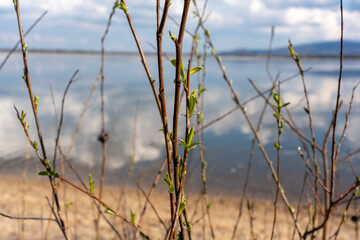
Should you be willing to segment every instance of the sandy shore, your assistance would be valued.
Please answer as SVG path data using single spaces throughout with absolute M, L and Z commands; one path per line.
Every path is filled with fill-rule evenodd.
M 51 202 L 50 186 L 45 177 L 33 180 L 24 181 L 23 179 L 6 176 L 0 176 L 0 213 L 18 217 L 53 218 L 48 204 L 47 197 Z M 94 239 L 95 233 L 94 220 L 97 215 L 97 211 L 89 197 L 67 185 L 61 182 L 60 191 L 61 201 L 63 205 L 63 214 L 66 218 L 70 239 Z M 0 239 L 64 239 L 56 223 L 43 220 L 15 220 L 0 216 Z M 236 239 L 252 239 L 251 222 L 253 226 L 253 236 L 257 239 L 270 239 L 273 216 L 273 206 L 271 201 L 265 200 L 251 200 L 250 213 L 245 203 L 243 213 L 237 232 Z M 234 226 L 239 210 L 239 199 L 224 196 L 208 197 L 208 201 L 212 203 L 209 210 L 215 239 L 231 239 Z M 127 219 L 131 219 L 131 210 L 135 213 L 137 222 L 146 199 L 138 189 L 128 189 L 124 191 L 113 187 L 106 187 L 104 193 L 104 201 L 114 209 L 119 208 L 119 212 L 124 215 Z M 204 214 L 206 207 L 202 198 L 193 194 L 192 196 L 187 196 L 188 215 L 192 223 L 192 239 L 212 239 L 208 216 Z M 163 238 L 165 234 L 165 229 L 158 218 L 149 204 L 142 227 L 144 233 L 148 234 L 152 239 Z M 291 218 L 287 210 L 281 206 L 278 215 L 276 239 L 292 239 L 293 227 Z M 168 194 L 164 192 L 155 192 L 151 201 L 165 225 L 169 225 L 169 214 Z M 109 220 L 116 228 L 123 239 L 132 239 L 133 228 L 118 218 L 106 214 Z M 349 219 L 344 224 L 338 239 L 355 239 L 355 224 Z M 118 239 L 107 223 L 102 218 L 101 223 L 101 239 Z M 303 230 L 308 221 L 306 209 L 301 209 L 299 221 Z M 340 219 L 340 214 L 331 221 L 330 229 L 332 233 L 337 229 Z M 65 210 L 64 203 L 68 203 L 69 207 Z

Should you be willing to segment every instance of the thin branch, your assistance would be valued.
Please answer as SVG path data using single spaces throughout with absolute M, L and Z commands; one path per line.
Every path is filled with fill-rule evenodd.
M 204 30 L 205 34 L 208 39 L 213 55 L 217 61 L 218 64 L 223 74 L 223 78 L 227 84 L 231 93 L 232 98 L 237 106 L 240 108 L 246 121 L 254 135 L 258 143 L 258 146 L 271 172 L 272 177 L 276 184 L 278 183 L 278 179 L 274 168 L 271 161 L 266 152 L 258 134 L 244 107 L 241 103 L 239 98 L 236 92 L 232 86 L 232 84 L 226 73 L 225 68 L 222 63 L 220 58 L 217 53 L 211 40 L 209 31 L 202 25 L 202 29 Z M 279 183 L 280 193 L 281 191 L 281 196 L 293 220 L 299 235 L 301 238 L 301 232 L 296 218 L 295 217 L 294 209 L 293 209 L 288 200 L 281 185 Z
M 141 192 L 144 196 L 145 197 L 147 202 L 149 203 L 152 208 L 158 219 L 164 228 L 166 232 L 167 230 L 167 228 L 164 222 L 161 218 L 155 207 L 150 200 L 149 197 L 142 188 L 139 183 L 137 183 L 137 187 L 139 188 Z
M 57 135 L 55 141 L 55 145 L 53 161 L 53 165 L 54 171 L 56 168 L 56 162 L 57 150 L 59 143 L 60 138 L 60 134 L 62 126 L 64 115 L 64 110 L 65 100 L 66 96 L 71 84 L 75 81 L 75 77 L 79 71 L 78 69 L 77 69 L 72 76 L 70 80 L 67 85 L 63 95 L 61 108 L 59 126 L 58 124 L 57 131 Z
M 32 106 L 33 114 L 35 120 L 37 132 L 41 147 L 42 151 L 42 157 L 38 157 L 40 161 L 49 173 L 52 171 L 47 156 L 38 116 L 38 98 L 35 94 L 35 99 L 32 92 L 32 90 L 30 81 L 29 72 L 27 58 L 27 49 L 28 47 L 24 39 L 24 35 L 21 24 L 20 13 L 20 0 L 16 0 L 18 1 L 14 1 L 14 8 L 16 13 L 21 45 L 23 59 L 24 69 L 24 73 L 23 78 L 25 82 L 27 87 L 31 105 Z M 53 177 L 49 175 L 49 180 L 52 190 L 56 205 L 56 210 L 57 210 L 56 214 L 54 213 L 55 217 L 59 218 L 59 225 L 62 232 L 65 238 L 68 239 L 67 233 L 67 229 L 61 213 L 61 208 L 59 202 L 56 185 Z M 37 149 L 35 142 L 33 142 L 33 148 Z M 21 122 L 24 128 L 23 120 L 20 119 Z M 19 112 L 18 115 L 19 118 Z
M 0 71 L 1 71 L 3 67 L 12 54 L 12 53 L 16 51 L 17 48 L 21 42 L 20 39 L 15 45 L 8 53 L 3 61 L 0 66 Z M 41 20 L 47 13 L 47 11 L 44 11 L 40 17 L 36 20 L 24 34 L 24 37 L 26 37 L 32 30 Z
M 205 124 L 204 125 L 202 128 L 197 130 L 197 132 L 201 130 L 203 130 L 209 127 L 213 124 L 217 122 L 230 115 L 237 110 L 239 110 L 239 107 L 237 106 L 225 113 L 215 119 L 210 121 L 209 123 Z M 258 98 L 259 97 L 261 97 L 261 94 L 265 94 L 272 91 L 272 88 L 270 88 L 266 90 L 257 95 L 252 97 L 245 101 L 244 100 L 243 106 L 245 106 L 250 102 Z M 293 79 L 297 76 L 299 76 L 299 73 L 297 73 L 285 79 L 280 81 L 280 84 L 282 84 Z M 310 69 L 312 68 L 308 68 L 303 71 L 305 72 L 312 70 Z M 249 80 L 250 82 L 250 79 Z
M 147 195 L 149 199 L 150 199 L 159 180 L 162 172 L 164 170 L 167 160 L 165 157 L 158 172 L 152 185 L 151 189 L 150 189 L 148 194 Z M 140 215 L 140 218 L 138 223 L 138 227 L 140 228 L 144 218 L 148 201 L 146 201 L 144 205 L 143 209 Z
M 0 216 L 14 220 L 28 220 L 45 221 L 52 221 L 57 222 L 57 220 L 52 218 L 46 218 L 30 217 L 16 217 L 12 216 L 2 213 L 0 213 Z
M 59 179 L 64 182 L 70 185 L 81 192 L 82 192 L 98 202 L 103 206 L 105 207 L 107 213 L 108 213 L 111 215 L 118 217 L 126 223 L 130 225 L 135 229 L 141 232 L 142 232 L 140 228 L 135 225 L 124 217 L 111 208 L 110 208 L 108 204 L 107 204 L 99 198 L 80 187 L 68 180 L 61 176 L 59 176 Z
M 331 170 L 330 187 L 331 191 L 330 196 L 330 201 L 333 201 L 334 197 L 335 189 L 335 180 L 336 160 L 337 162 L 336 155 L 336 136 L 337 118 L 339 110 L 338 105 L 339 107 L 340 99 L 340 93 L 342 77 L 343 59 L 343 9 L 342 0 L 340 0 L 340 5 L 341 23 L 341 27 L 340 48 L 340 65 L 338 83 L 337 91 L 336 104 L 334 112 L 333 129 L 332 135 L 331 156 Z
M 146 59 L 144 54 L 140 43 L 138 38 L 134 27 L 129 13 L 127 11 L 125 14 L 130 28 L 135 41 L 138 49 L 139 54 L 141 58 L 142 63 L 146 73 L 153 92 L 154 97 L 160 114 L 161 116 L 161 112 L 162 112 L 160 100 L 155 86 L 155 82 L 152 77 L 146 61 Z M 125 1 L 126 0 L 121 0 L 121 1 L 124 5 L 125 8 L 127 8 Z

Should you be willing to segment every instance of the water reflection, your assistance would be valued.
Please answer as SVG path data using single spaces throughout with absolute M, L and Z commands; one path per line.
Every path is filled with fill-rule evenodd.
M 127 166 L 132 149 L 132 135 L 137 101 L 139 101 L 139 110 L 137 126 L 135 161 L 142 163 L 143 177 L 152 176 L 157 169 L 164 152 L 160 118 L 144 71 L 137 56 L 107 56 L 105 66 L 106 122 L 111 134 L 108 151 L 108 170 L 118 173 L 121 167 Z M 29 54 L 30 75 L 35 93 L 40 97 L 39 112 L 41 124 L 50 156 L 53 152 L 56 130 L 56 124 L 49 86 L 50 83 L 53 89 L 58 111 L 65 86 L 75 69 L 81 70 L 78 75 L 81 79 L 72 85 L 66 99 L 64 124 L 61 136 L 61 143 L 65 153 L 69 146 L 86 99 L 99 71 L 100 59 L 99 55 L 45 54 Z M 232 193 L 235 182 L 239 189 L 244 178 L 252 134 L 242 115 L 238 111 L 205 130 L 206 158 L 209 164 L 209 183 L 216 192 Z M 15 53 L 0 74 L 2 84 L 0 90 L 0 108 L 2 115 L 0 119 L 0 158 L 2 162 L 11 159 L 23 159 L 25 142 L 24 135 L 13 109 L 13 105 L 30 112 L 25 86 L 21 78 L 22 69 L 20 55 Z M 312 67 L 312 71 L 306 73 L 306 80 L 313 116 L 316 138 L 319 144 L 323 140 L 323 136 L 330 122 L 331 112 L 335 105 L 338 73 L 338 60 L 330 59 L 303 59 L 303 67 Z M 100 132 L 100 98 L 98 89 L 92 98 L 71 157 L 75 163 L 95 167 L 100 164 L 101 149 L 97 137 Z M 233 86 L 238 91 L 242 102 L 257 94 L 248 82 L 248 78 L 253 79 L 262 91 L 268 89 L 271 85 L 265 70 L 265 58 L 235 58 L 230 57 L 222 59 L 228 73 L 233 79 Z M 218 117 L 235 106 L 214 59 L 208 59 L 205 101 L 205 123 Z M 295 151 L 300 144 L 297 136 L 286 127 L 282 136 L 282 153 L 285 184 L 290 189 L 299 183 L 303 173 L 304 165 Z M 292 113 L 297 125 L 309 137 L 308 118 L 303 109 L 305 104 L 301 79 L 298 77 L 280 86 L 285 102 L 291 102 Z M 360 68 L 359 61 L 353 59 L 344 61 L 344 75 L 341 95 L 343 102 L 337 135 L 340 136 L 352 88 L 359 79 Z M 360 147 L 358 143 L 360 139 L 357 124 L 360 120 L 359 97 L 358 90 L 355 95 L 353 111 L 346 140 L 343 147 L 343 155 Z M 261 154 L 256 151 L 253 176 L 257 178 L 252 183 L 253 192 L 261 195 L 269 189 L 270 183 L 266 187 L 268 170 Z M 276 154 L 272 146 L 276 138 L 276 124 L 271 111 L 268 107 L 263 123 L 261 138 L 272 159 Z M 271 70 L 274 76 L 279 72 L 281 80 L 298 72 L 291 59 L 272 59 Z M 248 113 L 253 121 L 257 121 L 264 102 L 259 98 L 247 104 Z M 173 68 L 170 63 L 165 66 L 166 89 L 173 90 Z M 193 151 L 191 163 L 195 170 L 188 172 L 195 180 L 199 171 L 198 152 Z M 156 74 L 156 58 L 148 57 L 151 73 Z M 33 121 L 30 114 L 26 117 L 30 125 L 30 133 L 35 136 Z M 173 95 L 168 92 L 165 97 L 172 103 Z M 359 156 L 353 158 L 356 168 L 358 165 Z M 168 104 L 168 113 L 172 113 L 172 104 Z M 181 127 L 180 134 L 185 131 Z M 5 54 L 0 54 L 2 60 Z M 183 105 L 181 111 L 185 112 Z

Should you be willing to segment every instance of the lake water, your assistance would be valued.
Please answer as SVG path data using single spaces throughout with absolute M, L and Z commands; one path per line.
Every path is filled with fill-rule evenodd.
M 106 129 L 112 129 L 108 149 L 108 183 L 115 183 L 117 179 L 123 179 L 129 163 L 129 157 L 132 152 L 132 135 L 137 101 L 139 105 L 138 118 L 136 128 L 135 179 L 140 176 L 144 185 L 149 185 L 164 156 L 164 152 L 161 122 L 149 84 L 138 56 L 107 55 L 105 62 Z M 100 55 L 92 54 L 47 54 L 30 52 L 28 59 L 33 90 L 39 97 L 39 114 L 49 156 L 53 154 L 56 130 L 56 124 L 49 86 L 53 89 L 58 113 L 60 109 L 62 96 L 67 83 L 75 71 L 79 68 L 78 81 L 71 86 L 66 99 L 64 114 L 64 125 L 61 133 L 61 143 L 65 153 L 69 146 L 79 117 L 100 68 Z M 253 136 L 241 113 L 237 111 L 206 129 L 204 133 L 205 158 L 208 163 L 208 175 L 209 193 L 240 195 L 246 171 L 250 147 Z M 26 87 L 22 79 L 22 62 L 20 54 L 16 53 L 10 59 L 0 73 L 1 86 L 0 91 L 0 162 L 1 174 L 20 174 L 23 168 L 22 161 L 25 155 L 26 140 L 13 108 L 13 104 L 29 113 L 27 119 L 30 124 L 30 132 L 35 138 L 35 127 L 31 116 Z M 303 68 L 312 67 L 305 75 L 313 116 L 313 121 L 317 143 L 321 145 L 335 105 L 339 64 L 339 59 L 302 59 Z M 100 171 L 101 157 L 101 146 L 97 139 L 101 128 L 100 105 L 100 92 L 98 87 L 91 101 L 77 141 L 71 156 L 71 161 L 82 168 L 84 174 L 90 171 L 96 176 Z M 257 94 L 248 82 L 248 78 L 252 79 L 261 90 L 267 90 L 272 86 L 266 71 L 266 59 L 258 57 L 223 57 L 223 62 L 242 103 Z M 206 68 L 204 123 L 209 122 L 235 107 L 229 91 L 215 60 L 209 57 Z M 284 183 L 287 193 L 296 194 L 299 190 L 305 168 L 303 162 L 296 152 L 300 143 L 297 136 L 286 125 L 282 136 L 281 163 Z M 290 102 L 294 119 L 302 132 L 310 138 L 303 94 L 301 78 L 297 77 L 281 85 L 281 93 L 286 102 Z M 345 119 L 344 114 L 348 107 L 353 86 L 360 80 L 360 59 L 345 59 L 344 63 L 343 84 L 341 90 L 343 105 L 339 118 L 337 133 L 340 137 Z M 254 196 L 262 196 L 270 193 L 275 186 L 269 176 L 269 170 L 260 152 L 256 148 L 251 177 L 250 192 Z M 354 104 L 348 130 L 342 147 L 341 156 L 360 148 L 360 106 L 359 88 L 355 93 Z M 277 137 L 276 123 L 272 115 L 272 111 L 268 107 L 260 134 L 271 159 L 276 163 L 276 152 L 272 146 Z M 298 73 L 295 63 L 289 58 L 273 58 L 269 66 L 274 79 L 278 72 L 280 81 Z M 191 178 L 190 185 L 194 191 L 200 186 L 200 168 L 198 148 L 191 153 L 191 168 L 187 172 Z M 172 109 L 174 69 L 170 63 L 165 63 L 166 97 L 170 102 L 167 106 L 168 113 L 171 117 Z M 256 123 L 264 101 L 258 98 L 246 104 L 251 119 Z M 347 161 L 340 166 L 340 181 L 349 185 L 354 179 Z M 152 75 L 156 78 L 156 60 L 154 56 L 146 56 Z M 356 170 L 360 173 L 360 155 L 351 157 Z M 197 88 L 197 81 L 195 76 L 192 81 L 191 88 Z M 4 59 L 6 53 L 0 53 L 0 60 Z M 180 117 L 180 126 L 184 125 L 184 118 Z M 178 137 L 183 138 L 183 126 Z M 31 149 L 31 156 L 36 159 Z

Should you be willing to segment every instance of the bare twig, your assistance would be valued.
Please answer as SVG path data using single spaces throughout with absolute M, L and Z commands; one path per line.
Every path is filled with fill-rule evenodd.
M 16 13 L 19 33 L 20 37 L 24 67 L 24 73 L 23 78 L 25 82 L 27 87 L 31 105 L 32 105 L 33 114 L 34 116 L 39 140 L 42 151 L 42 157 L 38 154 L 36 142 L 31 142 L 31 144 L 37 153 L 40 161 L 49 173 L 50 172 L 54 171 L 52 170 L 48 160 L 39 121 L 38 116 L 38 102 L 39 100 L 37 96 L 34 97 L 32 91 L 29 74 L 27 59 L 27 44 L 25 43 L 23 30 L 22 29 L 20 15 L 20 0 L 16 0 L 18 1 L 14 1 L 14 8 Z M 63 234 L 66 240 L 68 239 L 65 222 L 62 217 L 60 204 L 59 203 L 56 185 L 53 177 L 49 175 L 49 180 L 52 190 L 56 205 L 56 214 L 54 214 L 59 220 L 59 225 Z M 27 132 L 26 126 L 24 125 L 23 116 L 20 120 L 24 128 L 25 132 Z M 19 119 L 19 113 L 17 113 L 18 117 Z
M 252 167 L 253 155 L 254 157 L 256 139 L 254 138 L 253 137 L 251 145 L 250 154 L 248 162 L 247 173 L 246 171 L 245 181 L 243 185 L 242 192 L 240 200 L 239 211 L 233 230 L 232 237 L 232 239 L 235 239 L 236 235 L 237 228 L 240 222 L 241 216 L 242 216 L 242 212 L 244 201 L 246 194 L 250 177 L 250 175 Z M 265 115 L 266 110 L 267 106 L 266 102 L 263 107 L 258 121 L 256 130 L 259 132 L 261 128 L 262 122 Z M 272 95 L 271 91 L 268 96 L 268 100 Z
M 21 42 L 20 39 L 15 45 L 8 53 L 3 61 L 0 66 L 0 72 L 7 61 L 14 51 L 16 51 L 17 48 Z M 24 34 L 24 37 L 26 37 L 32 30 L 41 20 L 47 13 L 47 11 L 44 11 L 40 17 L 36 20 Z
M 105 121 L 105 108 L 104 89 L 105 75 L 104 77 L 105 45 L 105 40 L 110 29 L 111 21 L 117 7 L 118 1 L 116 1 L 109 16 L 107 25 L 104 33 L 101 39 L 101 66 L 100 70 L 101 80 L 100 88 L 101 102 L 101 132 L 97 139 L 101 142 L 102 148 L 102 160 L 100 177 L 99 192 L 99 198 L 102 198 L 104 178 L 106 165 L 107 155 L 107 145 L 109 134 L 106 130 Z M 100 213 L 99 213 L 95 222 L 96 232 L 96 240 L 100 239 Z
M 87 191 L 61 176 L 59 176 L 59 179 L 64 182 L 70 185 L 81 192 L 82 192 L 90 197 L 95 200 L 103 206 L 104 206 L 106 210 L 105 212 L 111 215 L 118 217 L 126 223 L 130 225 L 135 229 L 141 232 L 141 229 L 128 220 L 124 217 L 111 208 L 110 208 L 108 204 L 107 204 L 98 197 L 97 197 L 94 195 L 93 195 Z
M 45 221 L 52 221 L 57 222 L 57 220 L 52 218 L 47 218 L 31 217 L 16 217 L 12 216 L 2 213 L 0 213 L 0 216 L 14 220 L 28 220 Z
M 150 199 L 149 198 L 149 197 L 142 188 L 138 182 L 137 185 L 137 186 L 146 199 L 146 200 L 150 205 L 155 213 L 158 219 L 164 228 L 166 232 L 167 230 L 167 228 L 163 220 L 162 220 L 155 207 L 152 203 Z
M 343 9 L 342 0 L 340 0 L 340 4 L 341 24 L 341 28 L 340 49 L 340 65 L 338 83 L 337 91 L 336 104 L 334 112 L 333 128 L 331 129 L 333 130 L 332 135 L 331 156 L 331 170 L 330 187 L 331 191 L 330 196 L 330 201 L 334 201 L 335 185 L 335 181 L 336 161 L 337 161 L 336 156 L 336 136 L 337 118 L 339 110 L 338 105 L 339 107 L 340 99 L 340 93 L 342 76 L 343 60 Z
M 160 176 L 165 167 L 167 160 L 165 157 L 160 167 L 153 183 L 151 189 L 150 189 L 148 194 L 147 195 L 148 198 L 150 199 L 158 182 L 160 178 Z M 142 211 L 140 215 L 140 218 L 138 223 L 138 227 L 140 228 L 142 224 L 145 214 L 148 201 L 145 201 L 145 203 Z
M 60 138 L 60 134 L 62 126 L 64 115 L 64 108 L 66 95 L 69 89 L 71 84 L 75 81 L 76 81 L 75 77 L 79 71 L 80 70 L 76 70 L 72 77 L 67 85 L 63 95 L 61 108 L 59 125 L 57 127 L 57 135 L 55 141 L 55 145 L 53 161 L 53 167 L 55 171 L 56 169 L 56 162 L 57 150 L 59 143 Z

